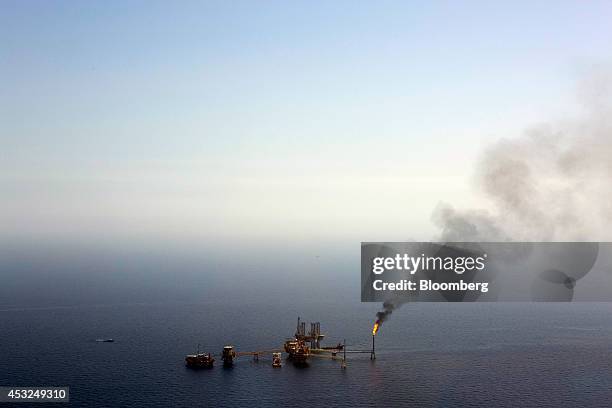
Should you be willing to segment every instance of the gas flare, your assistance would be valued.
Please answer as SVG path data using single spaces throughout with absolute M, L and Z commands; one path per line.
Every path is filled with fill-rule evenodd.
M 384 310 L 380 311 L 376 313 L 376 318 L 372 332 L 372 335 L 375 336 L 383 322 L 384 322 L 393 311 L 396 307 L 396 305 L 390 301 L 385 301 L 383 304 Z

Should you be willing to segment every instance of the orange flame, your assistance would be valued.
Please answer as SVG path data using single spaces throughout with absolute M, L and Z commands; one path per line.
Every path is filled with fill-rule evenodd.
M 373 327 L 372 331 L 372 335 L 375 336 L 377 333 L 379 329 L 379 323 L 380 322 L 376 321 Z

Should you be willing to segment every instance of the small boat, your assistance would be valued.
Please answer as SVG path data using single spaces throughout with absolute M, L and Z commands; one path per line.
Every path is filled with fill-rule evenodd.
M 114 342 L 114 339 L 96 339 L 96 342 L 103 343 L 110 343 Z
M 278 368 L 282 366 L 281 353 L 279 352 L 274 352 L 272 355 L 272 366 L 276 368 Z

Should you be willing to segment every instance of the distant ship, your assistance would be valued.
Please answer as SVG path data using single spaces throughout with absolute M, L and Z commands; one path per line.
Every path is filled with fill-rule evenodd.
M 96 342 L 103 343 L 110 343 L 114 342 L 114 339 L 96 339 Z

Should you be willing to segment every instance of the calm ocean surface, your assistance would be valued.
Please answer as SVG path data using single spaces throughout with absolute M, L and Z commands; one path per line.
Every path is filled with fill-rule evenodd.
M 0 386 L 71 386 L 71 404 L 75 406 L 289 406 L 401 406 L 546 406 L 551 407 L 610 406 L 612 395 L 612 304 L 408 304 L 396 311 L 377 336 L 377 361 L 371 362 L 368 355 L 349 355 L 348 369 L 342 370 L 338 361 L 313 359 L 308 368 L 297 368 L 286 361 L 281 369 L 272 369 L 269 356 L 256 362 L 242 356 L 231 370 L 222 368 L 219 358 L 213 370 L 192 371 L 184 367 L 184 355 L 193 352 L 199 342 L 203 350 L 219 353 L 224 344 L 232 343 L 241 351 L 275 348 L 294 332 L 296 318 L 321 321 L 328 346 L 344 339 L 354 348 L 369 348 L 372 319 L 378 305 L 352 302 L 302 305 L 271 301 L 241 304 L 167 303 L 27 309 L 3 309 L 0 314 Z M 114 338 L 116 343 L 96 343 L 95 338 Z

